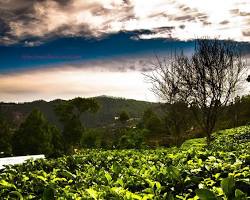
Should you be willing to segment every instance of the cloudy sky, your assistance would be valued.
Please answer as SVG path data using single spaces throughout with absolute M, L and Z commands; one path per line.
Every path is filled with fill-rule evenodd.
M 190 0 L 51 0 L 0 0 L 0 101 L 11 102 L 17 102 L 30 101 L 39 99 L 50 100 L 57 98 L 69 99 L 79 95 L 85 97 L 103 95 L 117 96 L 150 101 L 159 100 L 149 91 L 150 85 L 145 82 L 142 73 L 153 69 L 149 64 L 155 55 L 166 56 L 175 51 L 183 51 L 187 53 L 192 53 L 195 39 L 205 37 L 234 40 L 240 44 L 246 56 L 250 56 L 250 0 L 202 0 L 198 1 Z

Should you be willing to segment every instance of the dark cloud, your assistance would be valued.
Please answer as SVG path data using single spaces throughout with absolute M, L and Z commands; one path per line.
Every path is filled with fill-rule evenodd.
M 185 25 L 180 25 L 179 28 L 184 29 L 185 27 Z
M 165 26 L 163 27 L 156 28 L 150 29 L 143 29 L 131 32 L 133 35 L 139 35 L 143 34 L 147 35 L 152 34 L 164 32 L 170 32 L 174 29 L 176 28 L 173 26 Z
M 131 36 L 130 38 L 136 40 L 138 40 L 142 38 L 142 36 L 148 36 L 157 34 L 161 34 L 168 35 L 168 39 L 172 39 L 173 38 L 172 35 L 172 31 L 176 28 L 173 26 L 165 26 L 163 27 L 155 28 L 148 30 L 150 29 L 143 29 L 135 31 L 130 32 Z
M 53 0 L 56 2 L 60 5 L 64 7 L 65 6 L 67 6 L 71 4 L 72 2 L 72 0 Z
M 229 23 L 230 19 L 219 19 L 217 23 L 212 23 L 209 19 L 212 14 L 205 10 L 201 9 L 194 4 L 184 3 L 174 0 L 169 0 L 163 3 L 156 0 L 153 3 L 145 2 L 145 7 L 138 8 L 139 2 L 130 0 L 116 1 L 111 1 L 107 3 L 101 0 L 97 1 L 65 0 L 0 0 L 0 44 L 7 45 L 20 42 L 24 42 L 27 44 L 41 44 L 41 42 L 58 37 L 70 37 L 79 36 L 88 38 L 91 37 L 98 39 L 105 37 L 110 34 L 117 33 L 121 31 L 132 31 L 139 32 L 144 29 L 141 34 L 147 35 L 147 39 L 158 37 L 175 38 L 175 35 L 178 35 L 179 39 L 192 39 L 194 34 L 188 27 L 198 23 L 201 28 L 211 24 L 211 32 L 216 35 L 218 30 L 225 29 L 223 25 L 230 24 L 231 27 L 233 23 Z M 237 9 L 228 10 L 232 15 L 242 17 L 243 25 L 245 25 L 249 20 L 250 13 L 243 9 L 244 7 L 236 7 Z M 180 37 L 184 28 L 187 36 Z M 233 33 L 226 36 L 235 39 Z M 152 10 L 148 9 L 152 3 Z M 145 8 L 145 13 L 141 12 Z M 226 28 L 231 29 L 228 25 Z M 199 29 L 197 33 L 199 36 Z M 180 27 L 177 29 L 174 27 Z
M 173 17 L 173 20 L 180 21 L 191 21 L 196 19 L 194 16 L 190 15 L 185 15 L 183 16 L 179 16 Z
M 190 14 L 195 14 L 199 13 L 198 9 L 189 7 L 189 6 L 182 4 L 177 6 L 180 10 L 181 11 L 183 12 L 181 13 Z
M 207 14 L 202 12 L 195 8 L 192 8 L 188 6 L 183 4 L 178 4 L 177 2 L 176 8 L 179 9 L 180 12 L 176 12 L 178 13 L 174 15 L 172 13 L 172 15 L 164 13 L 159 13 L 154 16 L 163 16 L 167 18 L 172 21 L 180 21 L 185 23 L 186 22 L 199 22 L 199 21 L 203 23 L 203 25 L 207 25 L 212 23 L 208 21 L 208 17 Z
M 39 1 L 33 0 L 28 0 L 30 1 L 24 0 L 0 0 L 0 6 L 1 10 L 8 10 L 12 11 L 15 10 L 19 10 L 30 7 L 36 2 L 40 1 L 38 0 Z
M 249 37 L 250 35 L 250 30 L 246 30 L 248 31 L 244 31 L 241 33 L 245 36 Z
M 234 9 L 230 10 L 231 13 L 238 16 L 244 16 L 242 17 L 246 16 L 250 16 L 250 12 L 247 12 L 241 11 L 238 9 Z
M 203 24 L 204 26 L 211 25 L 213 23 L 204 21 Z
M 161 32 L 168 32 L 176 28 L 173 26 L 163 26 L 165 27 L 161 27 L 153 29 L 152 32 L 156 32 L 154 33 Z
M 206 25 L 207 24 L 212 24 L 208 21 L 206 20 L 208 20 L 208 16 L 202 13 L 197 13 L 193 14 L 189 14 L 178 16 L 171 16 L 170 19 L 176 21 L 186 22 L 199 21 Z
M 250 16 L 250 12 L 240 12 L 239 15 L 242 16 Z
M 239 9 L 233 9 L 229 11 L 231 12 L 230 13 L 234 14 L 238 14 L 239 13 Z
M 231 22 L 227 21 L 229 20 L 225 20 L 220 22 L 221 25 L 225 25 Z
M 32 0 L 28 1 L 24 0 L 10 0 L 8 1 L 0 0 L 0 10 L 1 14 L 0 19 L 0 35 L 5 37 L 5 39 L 15 42 L 25 41 L 31 37 L 38 37 L 41 41 L 49 38 L 50 37 L 77 36 L 81 35 L 87 38 L 91 36 L 96 37 L 105 37 L 106 32 L 110 28 L 110 24 L 114 21 L 114 18 L 106 19 L 106 16 L 117 16 L 115 20 L 120 23 L 136 18 L 133 10 L 133 6 L 129 0 L 124 1 L 120 8 L 114 4 L 114 7 L 105 7 L 102 2 L 94 2 L 88 1 L 85 5 L 82 1 L 78 9 L 73 3 L 77 1 L 69 0 Z M 49 17 L 53 17 L 48 10 L 52 10 L 55 14 L 56 12 L 65 13 L 65 18 L 69 14 L 73 13 L 77 10 L 78 14 L 81 10 L 84 12 L 90 12 L 93 17 L 103 17 L 103 24 L 93 30 L 91 22 L 88 22 L 84 17 L 82 22 L 77 22 L 69 23 L 70 18 L 64 23 L 62 23 L 51 29 L 56 21 L 61 19 L 59 18 L 54 21 L 49 21 Z M 0 43 L 2 43 L 4 39 L 0 39 Z
M 0 18 L 0 36 L 4 36 L 5 35 L 10 31 L 10 27 L 9 26 L 4 20 Z

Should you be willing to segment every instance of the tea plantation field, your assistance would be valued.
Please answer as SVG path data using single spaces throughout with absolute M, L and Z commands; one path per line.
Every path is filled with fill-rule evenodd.
M 151 150 L 86 150 L 74 156 L 67 156 L 56 159 L 46 160 L 29 161 L 21 165 L 7 167 L 0 171 L 0 199 L 43 199 L 47 200 L 58 199 L 99 199 L 116 200 L 129 199 L 143 200 L 152 199 L 156 200 L 167 199 L 202 199 L 206 200 L 225 199 L 250 199 L 250 127 L 246 126 L 222 131 L 215 134 L 216 138 L 209 147 L 205 146 L 205 138 L 188 140 L 179 148 L 175 148 Z

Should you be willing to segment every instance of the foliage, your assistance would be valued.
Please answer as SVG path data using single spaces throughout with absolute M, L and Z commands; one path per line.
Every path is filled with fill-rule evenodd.
M 96 129 L 102 129 L 101 133 L 97 134 L 102 136 L 99 144 L 94 147 L 102 146 L 100 147 L 112 148 L 112 143 L 116 140 L 116 146 L 121 135 L 117 134 L 115 128 L 121 127 L 120 123 L 114 124 L 114 118 L 119 111 L 123 110 L 130 114 L 131 118 L 125 125 L 129 127 L 146 128 L 151 132 L 146 137 L 146 145 L 151 146 L 155 146 L 159 145 L 164 146 L 178 145 L 182 143 L 184 139 L 198 137 L 204 137 L 205 133 L 198 126 L 188 108 L 183 105 L 173 104 L 159 104 L 139 101 L 105 97 L 98 97 L 94 98 L 101 106 L 98 113 L 84 112 L 80 117 L 80 121 L 75 118 L 64 127 L 63 124 L 58 122 L 58 118 L 53 111 L 52 107 L 59 104 L 63 104 L 68 101 L 57 100 L 49 102 L 41 101 L 37 101 L 29 103 L 12 104 L 0 103 L 0 115 L 4 116 L 4 121 L 10 131 L 5 132 L 6 128 L 1 128 L 1 145 L 7 150 L 9 155 L 11 152 L 11 147 L 8 141 L 13 134 L 14 130 L 18 129 L 20 125 L 19 124 L 24 121 L 26 117 L 34 107 L 38 107 L 44 114 L 51 124 L 54 124 L 60 128 L 68 131 L 63 132 L 67 138 L 71 136 L 70 134 L 71 130 L 75 135 L 84 136 L 84 127 L 86 130 L 90 127 Z M 248 124 L 250 117 L 250 95 L 245 95 L 247 96 L 238 97 L 230 104 L 221 108 L 225 112 L 220 112 L 218 123 L 214 130 L 219 130 Z M 55 141 L 59 150 L 65 143 L 59 139 L 55 139 Z M 82 139 L 78 139 L 74 141 L 78 144 L 76 146 L 81 145 Z M 71 123 L 74 123 L 76 127 L 81 124 L 83 125 L 76 128 L 72 129 Z M 61 150 L 55 154 L 60 154 Z
M 222 112 L 220 115 L 219 123 L 217 128 L 219 129 L 224 128 L 235 127 L 248 124 L 249 123 L 250 115 L 250 95 L 246 95 L 241 97 L 237 96 L 231 104 L 226 107 L 224 107 L 225 113 L 224 111 L 224 116 Z
M 142 149 L 145 144 L 145 135 L 147 134 L 147 130 L 143 129 L 129 129 L 124 131 L 126 132 L 122 134 L 124 135 L 119 138 L 119 142 L 117 148 L 126 149 Z
M 176 54 L 171 61 L 166 61 L 166 59 L 159 59 L 157 56 L 157 62 L 152 64 L 156 69 L 150 74 L 145 74 L 153 86 L 152 90 L 167 103 L 171 104 L 182 101 L 188 104 L 192 110 L 197 123 L 207 135 L 208 142 L 211 142 L 211 134 L 215 127 L 221 107 L 227 105 L 233 98 L 243 74 L 246 65 L 242 60 L 237 44 L 232 41 L 221 41 L 217 39 L 212 40 L 206 39 L 201 39 L 196 41 L 194 52 L 192 56 L 187 56 L 182 53 L 178 55 Z
M 145 110 L 143 114 L 142 120 L 144 125 L 144 128 L 148 129 L 152 134 L 155 134 L 163 132 L 163 123 L 159 116 L 151 109 L 153 108 L 148 108 L 150 109 Z
M 11 140 L 12 134 L 10 126 L 6 121 L 1 118 L 1 115 L 0 118 L 0 139 L 1 137 L 0 146 L 0 152 L 4 152 L 5 155 L 9 155 L 11 153 L 12 149 L 11 144 Z
M 195 127 L 195 122 L 192 115 L 192 112 L 188 106 L 185 102 L 180 101 L 172 104 L 167 104 L 164 106 L 165 114 L 165 127 L 168 133 L 175 137 L 175 144 L 178 145 L 182 143 L 183 142 L 182 138 L 185 138 L 185 134 L 186 136 L 192 128 Z
M 130 117 L 129 118 L 129 114 L 125 111 L 121 111 L 123 112 L 120 112 L 119 117 L 119 121 L 120 119 L 121 123 L 124 123 L 128 121 Z
M 101 147 L 101 142 L 102 136 L 100 135 L 104 134 L 100 131 L 95 129 L 87 129 L 84 133 L 81 139 L 81 146 L 85 148 L 96 148 Z
M 72 153 L 74 148 L 80 146 L 80 142 L 84 132 L 84 127 L 82 123 L 80 118 L 83 113 L 88 111 L 91 112 L 95 112 L 99 109 L 99 105 L 98 104 L 95 100 L 90 98 L 86 99 L 78 97 L 66 102 L 59 104 L 55 107 L 55 111 L 58 116 L 64 127 L 62 134 L 63 135 L 64 145 L 65 152 Z
M 220 131 L 210 147 L 192 147 L 191 143 L 189 148 L 176 148 L 149 150 L 84 150 L 78 154 L 71 156 L 66 156 L 56 159 L 47 159 L 43 160 L 29 161 L 21 165 L 12 166 L 8 166 L 0 172 L 0 198 L 3 199 L 72 199 L 125 199 L 130 200 L 135 199 L 140 200 L 155 199 L 153 200 L 168 199 L 185 199 L 189 200 L 206 199 L 249 199 L 250 195 L 250 157 L 249 153 L 250 143 L 249 139 L 250 127 L 239 127 L 241 128 Z M 205 145 L 205 140 L 199 141 Z
M 101 106 L 98 113 L 94 114 L 90 112 L 85 112 L 81 117 L 81 121 L 87 128 L 91 128 L 95 127 L 102 126 L 112 123 L 115 116 L 122 110 L 128 112 L 132 118 L 137 118 L 141 116 L 144 110 L 149 107 L 157 105 L 156 103 L 151 103 L 143 101 L 139 101 L 130 99 L 114 98 L 115 97 L 100 96 L 92 98 Z M 58 119 L 54 111 L 54 107 L 59 104 L 63 103 L 68 101 L 58 99 L 49 102 L 43 101 L 38 101 L 23 103 L 0 103 L 0 113 L 3 113 L 4 117 L 8 120 L 9 123 L 14 123 L 17 127 L 22 122 L 29 112 L 30 113 L 35 107 L 42 111 L 52 124 L 59 126 L 62 126 Z
M 19 129 L 15 132 L 12 139 L 13 147 L 13 153 L 16 155 L 23 155 L 40 154 L 44 154 L 49 155 L 53 152 L 58 152 L 60 149 L 60 144 L 57 144 L 60 142 L 61 136 L 59 131 L 55 126 L 51 125 L 40 111 L 36 109 L 34 109 L 27 118 L 21 125 Z

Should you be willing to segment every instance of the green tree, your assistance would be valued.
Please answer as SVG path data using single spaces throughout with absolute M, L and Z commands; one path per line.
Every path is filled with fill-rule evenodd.
M 63 132 L 62 132 L 64 144 L 65 152 L 70 153 L 72 153 L 74 148 L 76 148 L 80 146 L 84 131 L 84 127 L 81 121 L 81 117 L 84 112 L 96 112 L 99 108 L 99 106 L 95 99 L 90 98 L 88 99 L 77 97 L 77 98 L 67 101 L 64 102 L 56 106 L 55 111 L 63 125 Z
M 144 129 L 124 129 L 123 131 L 123 135 L 119 138 L 118 143 L 118 148 L 125 149 L 139 149 L 144 147 L 145 145 L 145 137 L 148 133 L 148 130 Z
M 58 151 L 59 146 L 58 143 L 53 144 L 53 142 L 60 140 L 60 133 L 58 129 L 54 126 L 50 124 L 43 114 L 38 110 L 34 109 L 20 126 L 18 130 L 14 133 L 14 135 L 12 139 L 13 149 L 13 153 L 16 155 L 39 154 L 43 154 L 47 155 L 52 154 L 54 150 Z
M 176 102 L 172 104 L 166 104 L 164 105 L 165 117 L 165 127 L 168 133 L 174 137 L 176 145 L 180 144 L 185 139 L 186 135 L 191 129 L 195 124 L 194 119 L 193 121 L 192 113 L 190 109 L 186 103 L 179 101 L 181 102 Z
M 11 154 L 11 130 L 9 125 L 5 120 L 0 117 L 0 152 L 5 152 L 3 153 L 8 155 Z
M 103 134 L 100 130 L 92 128 L 90 129 L 85 130 L 85 131 L 81 140 L 81 146 L 82 146 L 86 148 L 95 148 L 100 147 L 101 138 L 101 134 Z
M 120 122 L 124 124 L 125 123 L 130 119 L 128 118 L 130 118 L 128 113 L 126 111 L 122 111 L 121 113 L 120 111 L 119 118 Z
M 150 107 L 149 109 L 145 110 L 143 116 L 143 121 L 144 127 L 150 131 L 150 132 L 155 134 L 160 133 L 163 131 L 163 125 L 162 121 L 157 115 Z

